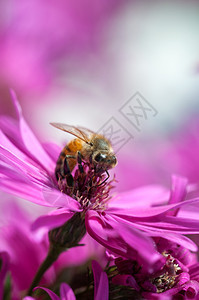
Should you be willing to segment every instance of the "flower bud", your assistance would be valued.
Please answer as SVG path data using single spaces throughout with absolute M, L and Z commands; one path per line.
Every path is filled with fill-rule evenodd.
M 58 248 L 61 252 L 66 250 L 67 249 L 77 246 L 81 239 L 82 239 L 86 232 L 85 223 L 85 219 L 84 214 L 78 212 L 73 215 L 71 219 L 68 220 L 65 224 L 50 231 L 49 232 L 49 239 L 51 246 Z

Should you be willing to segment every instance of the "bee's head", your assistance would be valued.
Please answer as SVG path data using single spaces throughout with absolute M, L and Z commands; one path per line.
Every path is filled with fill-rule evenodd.
M 96 153 L 95 152 L 92 159 L 94 164 L 101 169 L 106 170 L 110 169 L 116 166 L 117 162 L 117 160 L 115 154 L 111 152 L 100 151 Z

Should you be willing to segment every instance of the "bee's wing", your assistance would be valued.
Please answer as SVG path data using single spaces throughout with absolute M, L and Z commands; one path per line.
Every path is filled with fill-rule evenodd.
M 83 132 L 88 136 L 90 137 L 92 135 L 96 135 L 96 132 L 93 131 L 87 128 L 81 126 L 77 126 L 77 128 Z
M 83 127 L 73 126 L 62 123 L 49 123 L 53 126 L 61 130 L 71 134 L 82 140 L 87 143 L 89 143 L 90 139 L 90 136 L 95 133 L 90 130 Z

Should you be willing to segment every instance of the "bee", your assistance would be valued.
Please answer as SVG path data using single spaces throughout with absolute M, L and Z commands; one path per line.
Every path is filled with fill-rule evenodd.
M 82 159 L 86 162 L 90 162 L 94 167 L 96 173 L 102 173 L 106 172 L 108 176 L 107 179 L 109 178 L 108 170 L 112 168 L 117 165 L 117 160 L 112 148 L 110 141 L 102 135 L 94 132 L 86 128 L 82 127 L 71 126 L 66 124 L 60 123 L 49 123 L 53 126 L 61 130 L 71 134 L 76 137 L 69 142 L 63 149 L 60 154 L 57 161 L 56 165 L 55 174 L 58 181 L 60 177 L 66 177 L 69 185 L 73 186 L 73 178 L 71 174 L 77 163 L 80 170 L 83 174 L 83 168 L 81 164 Z

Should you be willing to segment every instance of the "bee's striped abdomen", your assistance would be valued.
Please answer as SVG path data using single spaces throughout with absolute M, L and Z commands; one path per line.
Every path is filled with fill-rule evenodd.
M 58 159 L 56 164 L 55 173 L 57 180 L 58 180 L 60 176 L 63 177 L 64 175 L 64 161 L 67 156 L 68 156 L 67 162 L 70 170 L 72 172 L 77 162 L 76 156 L 77 152 L 77 151 L 81 150 L 82 146 L 82 144 L 80 140 L 78 139 L 74 139 L 65 146 L 61 152 Z
M 69 150 L 67 144 L 62 150 L 59 156 L 56 164 L 55 173 L 57 180 L 58 180 L 60 176 L 59 175 L 63 176 L 63 166 L 64 160 L 66 156 L 66 155 L 71 154 L 71 151 Z

